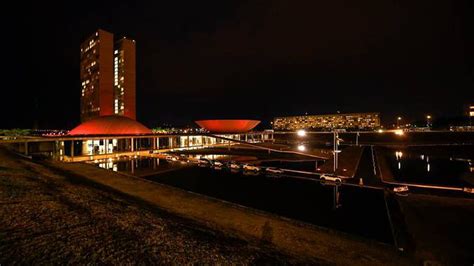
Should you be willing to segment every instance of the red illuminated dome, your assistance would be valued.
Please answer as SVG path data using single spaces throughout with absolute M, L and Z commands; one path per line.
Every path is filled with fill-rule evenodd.
M 251 130 L 261 122 L 257 120 L 235 120 L 203 120 L 195 121 L 199 126 L 210 131 L 214 133 L 241 133 L 246 132 Z
M 69 135 L 134 135 L 151 134 L 152 131 L 140 123 L 128 117 L 115 115 L 109 116 L 103 116 L 92 119 L 81 124 L 69 132 Z

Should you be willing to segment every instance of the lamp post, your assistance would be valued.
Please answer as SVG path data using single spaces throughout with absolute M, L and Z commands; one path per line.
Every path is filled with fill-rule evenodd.
M 334 144 L 333 149 L 334 147 L 333 153 L 334 157 L 333 158 L 334 160 L 333 169 L 334 172 L 335 174 L 338 167 L 338 153 L 341 152 L 338 148 L 340 141 L 344 141 L 340 138 L 339 137 L 338 133 L 334 128 Z
M 359 131 L 357 131 L 356 136 L 356 146 L 359 146 L 359 140 L 358 142 L 360 134 Z
M 432 115 L 427 115 L 426 117 L 427 123 L 427 127 L 430 128 L 430 121 L 432 117 L 430 116 Z
M 400 128 L 400 122 L 402 119 L 403 118 L 399 116 L 398 118 L 397 116 L 397 128 Z
M 338 135 L 336 131 L 334 129 L 333 144 L 334 144 L 333 147 L 333 169 L 334 173 L 336 172 L 337 168 L 337 152 L 335 151 L 339 150 L 337 148 L 337 141 Z

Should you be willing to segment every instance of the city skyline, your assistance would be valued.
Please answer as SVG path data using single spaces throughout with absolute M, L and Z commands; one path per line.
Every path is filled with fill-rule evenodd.
M 12 39 L 7 44 L 12 52 L 5 57 L 9 67 L 5 85 L 11 89 L 14 99 L 22 97 L 22 106 L 5 98 L 1 103 L 3 114 L 13 109 L 20 109 L 10 117 L 2 119 L 6 127 L 32 127 L 38 120 L 40 128 L 73 128 L 80 120 L 78 96 L 81 84 L 78 76 L 80 57 L 77 46 L 98 28 L 137 40 L 137 118 L 148 126 L 158 126 L 163 124 L 190 125 L 197 119 L 220 118 L 238 118 L 259 119 L 267 123 L 275 117 L 282 116 L 344 112 L 380 112 L 385 124 L 400 115 L 407 119 L 421 119 L 428 113 L 435 117 L 461 115 L 464 105 L 471 103 L 474 97 L 472 67 L 472 38 L 468 33 L 469 9 L 466 2 L 446 3 L 433 3 L 428 10 L 423 4 L 395 5 L 387 1 L 373 5 L 365 4 L 339 12 L 344 2 L 319 4 L 308 1 L 297 5 L 277 1 L 265 4 L 248 3 L 240 6 L 234 3 L 189 4 L 184 12 L 178 4 L 150 4 L 139 6 L 122 3 L 100 3 L 92 11 L 82 7 L 72 10 L 64 4 L 51 9 L 48 3 L 29 6 L 24 14 L 18 16 L 24 19 L 6 32 Z M 62 116 L 52 119 L 60 109 Z M 47 40 L 33 45 L 32 40 Z M 296 13 L 298 18 L 289 21 Z M 63 10 L 58 13 L 49 10 Z

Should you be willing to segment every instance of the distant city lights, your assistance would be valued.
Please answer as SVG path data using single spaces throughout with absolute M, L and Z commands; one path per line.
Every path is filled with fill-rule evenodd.
M 305 151 L 306 149 L 305 145 L 298 145 L 297 149 L 299 150 L 297 151 Z

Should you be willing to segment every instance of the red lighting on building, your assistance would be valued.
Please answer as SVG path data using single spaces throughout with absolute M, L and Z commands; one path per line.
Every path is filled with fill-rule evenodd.
M 232 119 L 227 120 L 203 120 L 195 121 L 199 126 L 213 133 L 242 133 L 247 132 L 251 130 L 257 126 L 261 122 L 258 120 L 248 120 Z
M 152 131 L 137 121 L 127 117 L 115 115 L 109 116 L 101 116 L 85 122 L 81 124 L 69 132 L 69 135 L 137 135 L 152 134 Z

